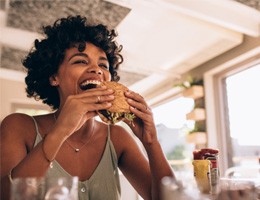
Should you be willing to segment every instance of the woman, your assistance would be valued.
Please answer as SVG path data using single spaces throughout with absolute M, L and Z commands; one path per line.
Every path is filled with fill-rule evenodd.
M 1 164 L 2 196 L 8 194 L 11 180 L 16 177 L 55 176 L 79 176 L 79 199 L 119 199 L 120 189 L 117 166 L 140 195 L 145 199 L 159 199 L 160 179 L 165 176 L 174 176 L 170 166 L 164 156 L 156 135 L 156 130 L 152 114 L 145 101 L 139 94 L 129 91 L 125 93 L 131 111 L 136 117 L 133 124 L 128 125 L 143 144 L 148 156 L 148 161 L 131 135 L 123 127 L 115 125 L 111 126 L 93 119 L 97 115 L 96 111 L 109 108 L 114 97 L 113 92 L 105 87 L 92 88 L 85 91 L 81 87 L 93 82 L 118 81 L 119 77 L 116 70 L 123 60 L 120 53 L 121 49 L 114 40 L 116 36 L 114 30 L 108 30 L 104 25 L 88 25 L 86 18 L 77 16 L 59 19 L 52 26 L 44 27 L 45 39 L 35 41 L 35 46 L 23 62 L 28 73 L 26 79 L 28 97 L 40 99 L 54 109 L 54 113 L 31 117 L 27 115 L 18 113 L 7 116 L 3 121 L 1 127 Z M 4 199 L 8 199 L 6 195 Z

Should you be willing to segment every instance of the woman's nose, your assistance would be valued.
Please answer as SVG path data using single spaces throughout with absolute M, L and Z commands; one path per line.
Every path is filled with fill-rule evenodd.
M 96 65 L 92 65 L 88 70 L 88 72 L 98 74 L 100 75 L 104 73 L 103 72 L 100 68 L 100 67 Z

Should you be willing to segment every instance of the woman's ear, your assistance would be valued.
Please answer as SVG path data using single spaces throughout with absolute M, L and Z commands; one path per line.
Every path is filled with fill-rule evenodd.
M 49 79 L 50 84 L 53 86 L 58 86 L 59 84 L 58 80 L 57 79 L 56 75 L 52 75 Z

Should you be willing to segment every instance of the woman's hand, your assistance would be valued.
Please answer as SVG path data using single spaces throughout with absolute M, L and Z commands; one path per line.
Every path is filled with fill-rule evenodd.
M 141 141 L 144 145 L 146 144 L 150 144 L 157 140 L 157 137 L 156 130 L 153 118 L 153 115 L 150 109 L 142 96 L 132 91 L 129 91 L 125 93 L 125 95 L 130 106 L 130 110 L 136 117 L 132 123 L 127 120 L 124 120 L 130 127 L 134 133 Z
M 79 94 L 68 96 L 64 104 L 59 112 L 55 126 L 55 128 L 59 127 L 59 131 L 64 132 L 67 137 L 74 133 L 75 131 L 79 130 L 88 119 L 92 118 L 97 115 L 96 110 L 108 109 L 113 104 L 109 103 L 114 99 L 113 90 L 109 89 L 105 86 L 103 87 L 90 89 L 83 92 Z

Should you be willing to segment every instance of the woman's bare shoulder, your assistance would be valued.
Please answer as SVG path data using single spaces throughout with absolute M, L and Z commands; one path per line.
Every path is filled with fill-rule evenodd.
M 120 125 L 112 125 L 111 127 L 110 125 L 111 138 L 117 140 L 115 139 L 120 140 L 128 140 L 132 138 L 132 136 L 130 132 L 124 127 Z
M 21 134 L 21 132 L 28 132 L 33 126 L 33 124 L 32 117 L 26 114 L 20 113 L 14 113 L 5 117 L 1 123 L 1 135 L 8 134 Z
M 1 124 L 2 124 L 6 125 L 4 124 L 14 123 L 13 125 L 21 123 L 25 123 L 29 121 L 30 120 L 32 120 L 32 117 L 26 114 L 22 113 L 15 113 L 11 114 L 5 117 L 2 122 Z
M 131 131 L 126 128 L 128 127 L 124 127 L 120 125 L 112 125 L 110 131 L 111 129 L 111 139 L 116 149 L 118 147 L 123 151 L 126 149 L 132 148 L 136 148 L 138 145 L 136 141 L 137 138 L 136 137 Z

